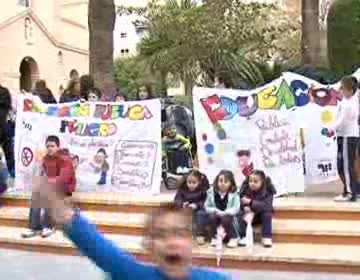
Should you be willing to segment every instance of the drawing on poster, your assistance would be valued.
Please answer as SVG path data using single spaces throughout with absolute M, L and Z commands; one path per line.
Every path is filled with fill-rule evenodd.
M 21 161 L 24 167 L 28 167 L 32 162 L 34 157 L 33 151 L 28 147 L 24 147 L 22 150 L 21 155 Z
M 150 189 L 152 185 L 155 168 L 157 152 L 158 147 L 156 142 L 146 141 L 130 141 L 122 140 L 115 146 L 113 171 L 111 178 L 111 183 L 120 189 L 134 191 Z

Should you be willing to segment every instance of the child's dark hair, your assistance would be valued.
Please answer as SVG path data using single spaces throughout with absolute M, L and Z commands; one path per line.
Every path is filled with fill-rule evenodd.
M 98 97 L 99 101 L 102 97 L 102 93 L 100 89 L 95 87 L 91 89 L 90 89 L 87 95 L 86 101 L 87 99 L 88 101 L 88 97 L 90 93 L 93 93 Z
M 274 186 L 270 177 L 266 176 L 265 172 L 261 170 L 255 170 L 250 174 L 253 175 L 257 176 L 261 179 L 262 183 L 262 189 L 265 190 L 269 190 L 273 195 L 276 194 L 276 190 Z M 245 181 L 244 184 L 248 184 L 250 175 Z
M 106 150 L 104 148 L 100 148 L 97 152 L 97 154 L 100 153 L 105 154 L 103 155 L 107 156 Z
M 198 181 L 199 179 L 199 186 L 202 190 L 207 191 L 205 190 L 209 189 L 209 183 L 208 178 L 204 174 L 197 170 L 192 170 L 190 173 L 184 176 L 183 177 L 179 182 L 178 189 L 186 190 L 188 188 L 187 185 L 187 178 L 191 176 L 195 177 Z
M 244 156 L 249 157 L 251 156 L 251 152 L 248 150 L 239 150 L 237 154 L 238 157 L 242 157 Z
M 223 176 L 226 180 L 230 181 L 231 185 L 230 193 L 231 192 L 233 193 L 237 191 L 237 187 L 235 178 L 233 172 L 229 170 L 222 170 L 216 177 L 214 181 L 214 190 L 218 192 L 219 190 L 218 182 L 220 177 Z
M 140 85 L 136 95 L 136 99 L 139 100 L 140 98 L 140 88 L 144 87 L 145 88 L 147 93 L 148 93 L 148 95 L 147 99 L 152 99 L 154 98 L 151 84 L 146 82 L 141 84 Z
M 47 137 L 45 143 L 51 142 L 55 143 L 59 148 L 60 144 L 60 140 L 59 137 L 54 135 L 51 135 Z

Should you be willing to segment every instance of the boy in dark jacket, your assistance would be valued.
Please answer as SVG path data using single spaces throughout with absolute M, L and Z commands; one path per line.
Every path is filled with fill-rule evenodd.
M 50 217 L 49 209 L 44 209 L 44 214 L 43 221 L 41 221 L 41 212 L 42 208 L 39 207 L 39 189 L 43 184 L 50 185 L 60 196 L 64 198 L 71 195 L 75 188 L 76 182 L 76 177 L 71 157 L 67 149 L 60 150 L 60 139 L 56 136 L 48 136 L 46 142 L 47 154 L 45 155 L 41 164 L 35 175 L 36 182 L 34 180 L 29 217 L 29 229 L 21 235 L 25 238 L 35 237 L 40 232 L 42 237 L 49 237 L 54 231 L 54 229 Z

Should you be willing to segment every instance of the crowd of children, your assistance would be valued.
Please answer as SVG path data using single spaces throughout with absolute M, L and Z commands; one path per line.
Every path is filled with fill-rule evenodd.
M 196 239 L 199 245 L 204 245 L 209 239 L 211 246 L 217 246 L 217 241 L 216 236 L 218 227 L 222 226 L 226 234 L 224 241 L 230 249 L 239 246 L 247 246 L 245 236 L 248 224 L 260 224 L 262 228 L 262 243 L 264 247 L 272 247 L 272 226 L 273 198 L 276 192 L 270 178 L 266 176 L 264 172 L 260 170 L 252 170 L 248 177 L 244 181 L 240 189 L 235 180 L 234 174 L 228 170 L 222 170 L 216 177 L 212 187 L 210 187 L 209 181 L 205 175 L 196 170 L 192 170 L 189 174 L 184 176 L 175 197 L 175 206 L 179 208 L 190 208 L 193 214 L 193 235 Z

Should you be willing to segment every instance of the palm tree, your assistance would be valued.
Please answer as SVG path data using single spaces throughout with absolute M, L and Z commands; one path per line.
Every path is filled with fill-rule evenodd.
M 186 56 L 187 49 L 181 44 L 178 35 L 179 33 L 178 16 L 187 12 L 191 12 L 197 5 L 196 1 L 188 0 L 167 0 L 164 6 L 158 6 L 157 11 L 163 12 L 163 17 L 158 14 L 153 16 L 162 20 L 162 24 L 153 25 L 150 19 L 149 23 L 148 32 L 148 36 L 143 39 L 139 46 L 139 51 L 140 55 L 145 61 L 152 71 L 159 72 L 162 80 L 163 88 L 166 84 L 166 78 L 169 73 L 179 77 L 185 84 L 185 95 L 191 95 L 194 80 L 198 75 L 197 61 L 193 59 L 193 56 Z M 184 34 L 184 30 L 182 29 L 182 34 Z M 165 94 L 167 90 L 163 90 Z
M 113 68 L 113 31 L 115 23 L 115 7 L 114 0 L 89 0 L 88 9 L 89 41 L 90 63 L 90 73 L 94 78 L 96 86 L 100 88 L 104 95 L 109 97 L 115 91 L 115 86 Z
M 302 0 L 302 6 L 301 10 L 302 14 L 302 63 L 304 64 L 319 65 L 321 56 L 320 41 L 320 36 L 319 13 L 319 0 Z

